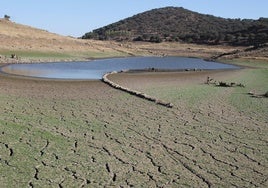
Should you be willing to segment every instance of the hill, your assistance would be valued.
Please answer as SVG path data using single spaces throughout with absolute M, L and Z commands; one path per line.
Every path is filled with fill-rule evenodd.
M 4 19 L 0 19 L 0 63 L 13 62 L 24 62 L 49 61 L 82 60 L 102 57 L 127 56 L 130 52 L 126 49 L 114 42 L 110 41 L 98 41 L 77 39 L 77 38 L 63 36 L 56 34 L 40 29 L 20 24 Z M 11 58 L 11 54 L 15 54 L 17 58 Z
M 157 42 L 168 41 L 181 41 L 190 43 L 207 44 L 220 44 L 225 43 L 233 45 L 242 45 L 246 46 L 251 45 L 259 45 L 268 42 L 268 18 L 261 18 L 258 20 L 254 20 L 228 19 L 202 14 L 181 8 L 173 7 L 167 7 L 165 8 L 155 9 L 142 13 L 133 16 L 101 28 L 97 29 L 82 36 L 83 39 L 114 40 L 120 41 L 125 40 Z
M 122 42 L 110 41 L 90 40 L 86 40 L 63 36 L 40 29 L 12 22 L 4 19 L 0 19 L 0 63 L 36 62 L 63 61 L 81 61 L 100 58 L 134 56 L 155 55 L 160 56 L 164 55 L 175 56 L 196 57 L 209 58 L 213 56 L 219 56 L 224 53 L 230 54 L 232 52 L 237 50 L 241 51 L 244 47 L 235 47 L 219 45 L 214 46 L 190 44 L 177 42 L 175 43 L 165 42 L 159 43 L 137 42 Z M 267 59 L 267 48 L 263 48 L 260 52 L 252 51 L 246 53 L 247 56 Z M 15 55 L 13 59 L 11 55 Z

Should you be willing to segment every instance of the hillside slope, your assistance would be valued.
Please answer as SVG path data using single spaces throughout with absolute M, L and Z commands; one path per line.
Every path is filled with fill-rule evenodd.
M 222 18 L 209 15 L 200 14 L 183 8 L 171 7 L 165 7 L 167 8 L 153 9 L 153 10 L 138 14 L 134 16 L 109 25 L 95 30 L 92 32 L 86 33 L 82 38 L 86 39 L 115 40 L 123 40 L 146 41 L 154 42 L 169 41 L 182 41 L 191 43 L 214 44 L 226 43 L 236 45 L 254 45 L 256 41 L 261 43 L 268 42 L 268 19 L 262 18 L 258 20 L 251 20 L 229 19 Z
M 66 37 L 51 33 L 47 31 L 20 24 L 15 23 L 7 20 L 1 19 L 0 22 L 0 37 L 1 41 L 0 48 L 3 49 L 12 49 L 16 50 L 21 49 L 23 48 L 24 50 L 33 49 L 40 50 L 57 51 L 61 49 L 61 48 L 65 48 L 68 51 L 67 47 L 71 45 L 75 46 L 83 44 L 84 43 L 79 41 L 79 42 L 75 39 L 68 37 Z
M 229 53 L 236 50 L 240 50 L 244 48 L 218 45 L 214 46 L 190 44 L 182 43 L 178 42 L 174 43 L 164 42 L 159 44 L 144 42 L 119 42 L 111 41 L 89 40 L 78 39 L 70 37 L 66 37 L 43 30 L 24 25 L 18 24 L 4 19 L 0 19 L 0 63 L 38 62 L 59 61 L 81 61 L 98 58 L 120 57 L 131 56 L 137 56 L 152 55 L 160 56 L 164 55 L 175 56 L 196 57 L 209 58 L 213 56 L 217 56 L 223 53 Z M 257 54 L 254 51 L 250 55 L 250 57 L 263 57 L 267 58 L 267 52 L 265 48 L 262 52 Z M 17 56 L 15 58 L 11 58 L 12 54 Z
M 20 24 L 15 23 L 4 19 L 0 19 L 0 63 L 9 62 L 22 62 L 41 61 L 80 60 L 96 58 L 102 57 L 125 56 L 132 52 L 128 50 L 114 42 L 107 42 L 90 40 L 86 40 L 78 39 L 70 37 L 63 36 L 56 34 L 43 30 Z M 17 58 L 11 58 L 11 54 L 16 54 Z

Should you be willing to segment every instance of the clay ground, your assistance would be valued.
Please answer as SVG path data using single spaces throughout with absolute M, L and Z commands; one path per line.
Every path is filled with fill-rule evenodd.
M 243 69 L 234 71 L 166 73 L 128 73 L 112 75 L 110 79 L 125 86 L 145 92 L 151 95 L 173 103 L 174 107 L 170 109 L 150 102 L 111 88 L 100 81 L 54 81 L 23 79 L 14 77 L 0 76 L 0 182 L 3 187 L 76 187 L 253 187 L 268 187 L 268 181 L 268 126 L 268 98 L 253 98 L 246 94 L 252 90 L 257 93 L 263 93 L 268 90 L 268 74 L 267 69 Z M 247 87 L 222 88 L 204 84 L 207 76 L 217 80 L 241 82 Z

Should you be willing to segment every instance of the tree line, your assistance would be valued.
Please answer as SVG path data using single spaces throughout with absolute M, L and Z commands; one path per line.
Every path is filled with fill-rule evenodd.
M 154 42 L 158 43 L 163 41 L 174 42 L 178 41 L 190 43 L 207 44 L 215 45 L 216 44 L 241 45 L 246 46 L 250 45 L 259 46 L 268 42 L 268 18 L 261 18 L 257 20 L 247 19 L 228 19 L 207 15 L 201 14 L 187 10 L 183 8 L 171 7 L 164 8 L 151 10 L 103 27 L 92 31 L 85 34 L 82 38 L 85 39 L 110 40 L 123 41 L 125 40 L 130 41 L 139 41 Z

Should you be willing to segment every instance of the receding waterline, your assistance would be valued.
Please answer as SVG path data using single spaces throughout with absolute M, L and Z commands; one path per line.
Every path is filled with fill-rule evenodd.
M 204 70 L 227 69 L 237 69 L 238 67 L 232 65 L 219 63 L 215 62 L 206 61 L 201 59 L 195 58 L 173 57 L 130 57 L 128 58 L 116 58 L 96 60 L 87 62 L 68 62 L 46 63 L 20 64 L 13 64 L 2 67 L 1 71 L 7 74 L 39 78 L 54 79 L 60 79 L 83 80 L 96 80 L 101 79 L 104 74 L 108 72 L 126 70 L 135 70 L 152 69 L 170 70 L 197 69 Z

